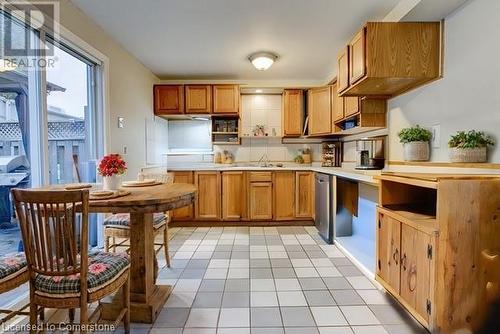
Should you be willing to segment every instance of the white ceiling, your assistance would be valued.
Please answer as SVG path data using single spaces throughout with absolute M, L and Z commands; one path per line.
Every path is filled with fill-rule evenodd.
M 233 0 L 71 0 L 135 57 L 162 79 L 211 79 L 277 81 L 325 81 L 332 78 L 336 71 L 336 57 L 341 48 L 367 20 L 381 20 L 396 4 L 399 0 L 255 0 L 249 1 Z M 281 56 L 269 71 L 263 72 L 256 71 L 247 59 L 248 55 L 257 51 L 271 51 Z

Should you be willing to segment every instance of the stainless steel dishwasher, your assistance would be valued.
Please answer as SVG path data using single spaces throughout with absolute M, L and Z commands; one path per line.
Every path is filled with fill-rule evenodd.
M 320 235 L 321 235 L 326 242 L 333 243 L 333 207 L 332 198 L 331 175 L 320 173 L 315 173 L 315 223 Z

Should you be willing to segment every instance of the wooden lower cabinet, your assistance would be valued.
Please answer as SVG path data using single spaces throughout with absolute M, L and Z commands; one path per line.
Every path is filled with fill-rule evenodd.
M 220 172 L 216 171 L 201 171 L 194 173 L 194 183 L 198 191 L 195 204 L 195 218 L 201 220 L 219 220 L 221 216 L 220 214 L 221 204 L 221 189 Z
M 400 290 L 400 264 L 401 242 L 401 223 L 386 214 L 378 212 L 377 251 L 378 256 L 377 267 L 377 275 L 384 280 L 389 286 L 393 288 L 395 292 L 399 294 Z
M 284 171 L 282 172 L 275 172 L 274 175 L 274 220 L 293 220 L 295 217 L 295 172 L 291 171 Z
M 276 171 L 235 171 L 174 171 L 174 183 L 190 183 L 195 185 L 197 189 L 197 194 L 193 205 L 173 211 L 173 221 L 225 221 L 230 222 L 247 221 L 310 221 L 314 219 L 314 172 L 306 171 L 280 170 Z
M 249 215 L 251 220 L 273 220 L 273 186 L 272 182 L 250 182 L 249 196 L 249 200 L 250 206 Z
M 193 209 L 194 209 L 193 205 L 189 205 L 189 206 L 173 210 L 172 216 L 173 220 L 179 221 L 182 220 L 193 220 Z M 193 184 L 193 172 L 189 171 L 175 171 L 174 174 L 174 183 L 186 183 Z
M 314 215 L 314 172 L 301 172 L 303 171 L 294 173 L 296 177 L 295 182 L 295 218 L 312 218 Z
M 228 172 L 222 172 L 222 220 L 235 221 L 247 218 L 247 186 L 246 173 L 242 171 L 232 171 Z
M 435 266 L 433 258 L 434 249 L 436 245 L 437 234 L 432 232 L 424 232 L 412 226 L 406 220 L 400 220 L 388 210 L 379 207 L 378 212 L 377 247 L 377 280 L 405 306 L 422 323 L 430 329 L 433 325 L 431 317 L 434 300 L 433 294 Z
M 430 236 L 413 228 L 406 224 L 402 224 L 401 233 L 401 271 L 400 294 L 403 299 L 412 306 L 421 317 L 427 322 L 429 321 L 428 306 L 431 300 L 430 293 L 430 281 L 431 260 L 432 244 Z

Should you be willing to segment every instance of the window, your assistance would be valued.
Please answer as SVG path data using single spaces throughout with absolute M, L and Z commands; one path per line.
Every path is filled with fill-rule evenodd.
M 0 256 L 18 250 L 21 238 L 10 194 L 11 187 L 33 187 L 48 184 L 95 181 L 95 160 L 103 151 L 103 124 L 102 107 L 95 101 L 102 101 L 100 62 L 64 40 L 54 40 L 50 31 L 36 30 L 6 12 L 0 10 L 0 110 Z M 9 54 L 4 51 L 14 49 L 22 53 L 15 56 L 16 61 L 27 60 L 24 64 L 20 63 L 16 66 L 6 66 L 5 59 L 9 59 Z M 55 62 L 50 63 L 50 59 L 42 45 L 53 45 Z
M 54 49 L 54 55 L 58 61 L 54 67 L 48 67 L 46 71 L 47 85 L 47 109 L 49 173 L 49 183 L 54 184 L 79 182 L 83 181 L 88 182 L 94 181 L 89 173 L 83 173 L 89 170 L 89 161 L 95 157 L 96 148 L 92 147 L 96 141 L 93 121 L 96 110 L 93 104 L 95 91 L 93 82 L 96 64 L 71 50 L 63 44 L 57 45 L 50 41 Z

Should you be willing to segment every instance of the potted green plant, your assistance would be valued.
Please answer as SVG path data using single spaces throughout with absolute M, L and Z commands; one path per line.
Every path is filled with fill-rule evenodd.
M 404 153 L 404 159 L 407 161 L 425 161 L 429 160 L 429 142 L 432 136 L 430 131 L 417 125 L 416 126 L 402 129 L 398 134 L 400 141 L 403 145 Z
M 449 147 L 451 148 L 450 153 L 450 158 L 451 162 L 487 162 L 487 146 L 493 146 L 495 143 L 491 136 L 487 135 L 482 131 L 471 130 L 469 131 L 459 131 L 454 135 L 452 135 L 448 143 Z

